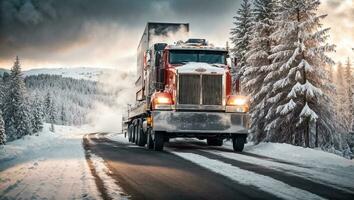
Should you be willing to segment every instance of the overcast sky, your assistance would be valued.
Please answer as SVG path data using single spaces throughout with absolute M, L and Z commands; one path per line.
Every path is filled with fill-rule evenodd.
M 239 6 L 239 0 L 107 0 L 103 1 L 89 0 L 0 0 L 0 68 L 10 68 L 16 55 L 21 57 L 23 69 L 50 67 L 77 67 L 81 66 L 92 67 L 108 67 L 130 69 L 135 69 L 136 49 L 146 23 L 150 21 L 167 22 L 185 22 L 190 23 L 190 36 L 205 38 L 214 44 L 224 46 L 229 37 L 229 31 L 232 26 L 233 18 Z M 344 60 L 349 56 L 354 57 L 354 53 L 351 49 L 354 45 L 354 5 L 353 0 L 324 0 L 319 12 L 329 14 L 323 25 L 332 27 L 330 41 L 338 45 L 335 60 Z

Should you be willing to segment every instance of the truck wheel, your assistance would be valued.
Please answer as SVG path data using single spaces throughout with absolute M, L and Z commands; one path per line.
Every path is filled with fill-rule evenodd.
M 140 137 L 139 139 L 139 126 L 137 123 L 135 126 L 135 144 L 138 145 L 139 141 Z
M 133 144 L 135 141 L 135 125 L 132 125 L 131 134 L 131 138 L 132 136 L 131 141 Z
M 233 144 L 233 148 L 235 152 L 242 152 L 244 148 L 244 144 L 246 143 L 246 137 L 248 136 L 240 135 L 236 135 L 238 136 L 233 136 L 232 139 Z
M 147 134 L 147 148 L 149 149 L 153 149 L 154 148 L 154 144 L 151 134 L 151 129 L 148 129 Z
M 210 146 L 222 146 L 223 144 L 223 140 L 218 138 L 207 138 L 207 144 Z
M 164 136 L 162 132 L 156 131 L 154 133 L 154 150 L 157 151 L 161 151 L 163 150 L 164 142 Z
M 128 127 L 128 141 L 131 142 L 132 140 L 132 127 L 131 123 Z
M 142 123 L 139 123 L 138 126 L 138 139 L 139 137 L 138 142 L 138 146 L 145 146 L 145 145 L 147 142 L 146 132 L 145 134 L 142 127 Z
M 216 139 L 215 144 L 215 146 L 222 146 L 223 144 L 223 139 Z

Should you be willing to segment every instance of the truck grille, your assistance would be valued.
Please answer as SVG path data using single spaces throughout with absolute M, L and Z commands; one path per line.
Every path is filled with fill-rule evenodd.
M 203 98 L 202 96 L 203 105 L 221 105 L 222 103 L 222 76 L 220 75 L 202 75 L 202 90 Z
M 200 102 L 200 94 L 201 90 L 200 83 L 200 75 L 191 75 L 187 74 L 189 75 L 180 75 L 179 78 L 179 103 L 182 104 L 199 104 Z
M 178 104 L 192 104 L 213 105 L 222 105 L 222 75 L 210 75 L 188 74 L 179 74 L 179 87 Z

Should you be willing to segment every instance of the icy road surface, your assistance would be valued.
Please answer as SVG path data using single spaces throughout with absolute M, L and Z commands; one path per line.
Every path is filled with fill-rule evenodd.
M 258 148 L 254 146 L 247 146 L 244 153 L 233 153 L 229 142 L 222 147 L 207 147 L 205 142 L 192 139 L 176 139 L 166 144 L 165 152 L 156 152 L 128 143 L 126 138 L 118 134 L 97 133 L 87 135 L 84 140 L 86 150 L 102 158 L 110 172 L 110 175 L 122 189 L 132 199 L 354 199 L 354 162 L 335 155 L 316 150 L 294 147 L 290 145 L 276 144 L 262 145 Z M 273 157 L 263 155 L 272 152 Z M 101 194 L 107 192 L 100 189 Z M 327 159 L 322 162 L 318 159 Z

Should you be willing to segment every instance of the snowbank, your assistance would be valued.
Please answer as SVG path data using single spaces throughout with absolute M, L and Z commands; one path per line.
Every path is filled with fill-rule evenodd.
M 325 152 L 319 149 L 314 149 L 295 146 L 289 144 L 277 143 L 261 143 L 257 145 L 247 145 L 244 150 L 247 152 L 256 154 L 273 158 L 276 158 L 291 162 L 295 162 L 297 163 L 315 167 L 321 167 L 325 166 L 330 167 L 354 167 L 354 160 L 349 160 L 337 155 L 331 153 Z

